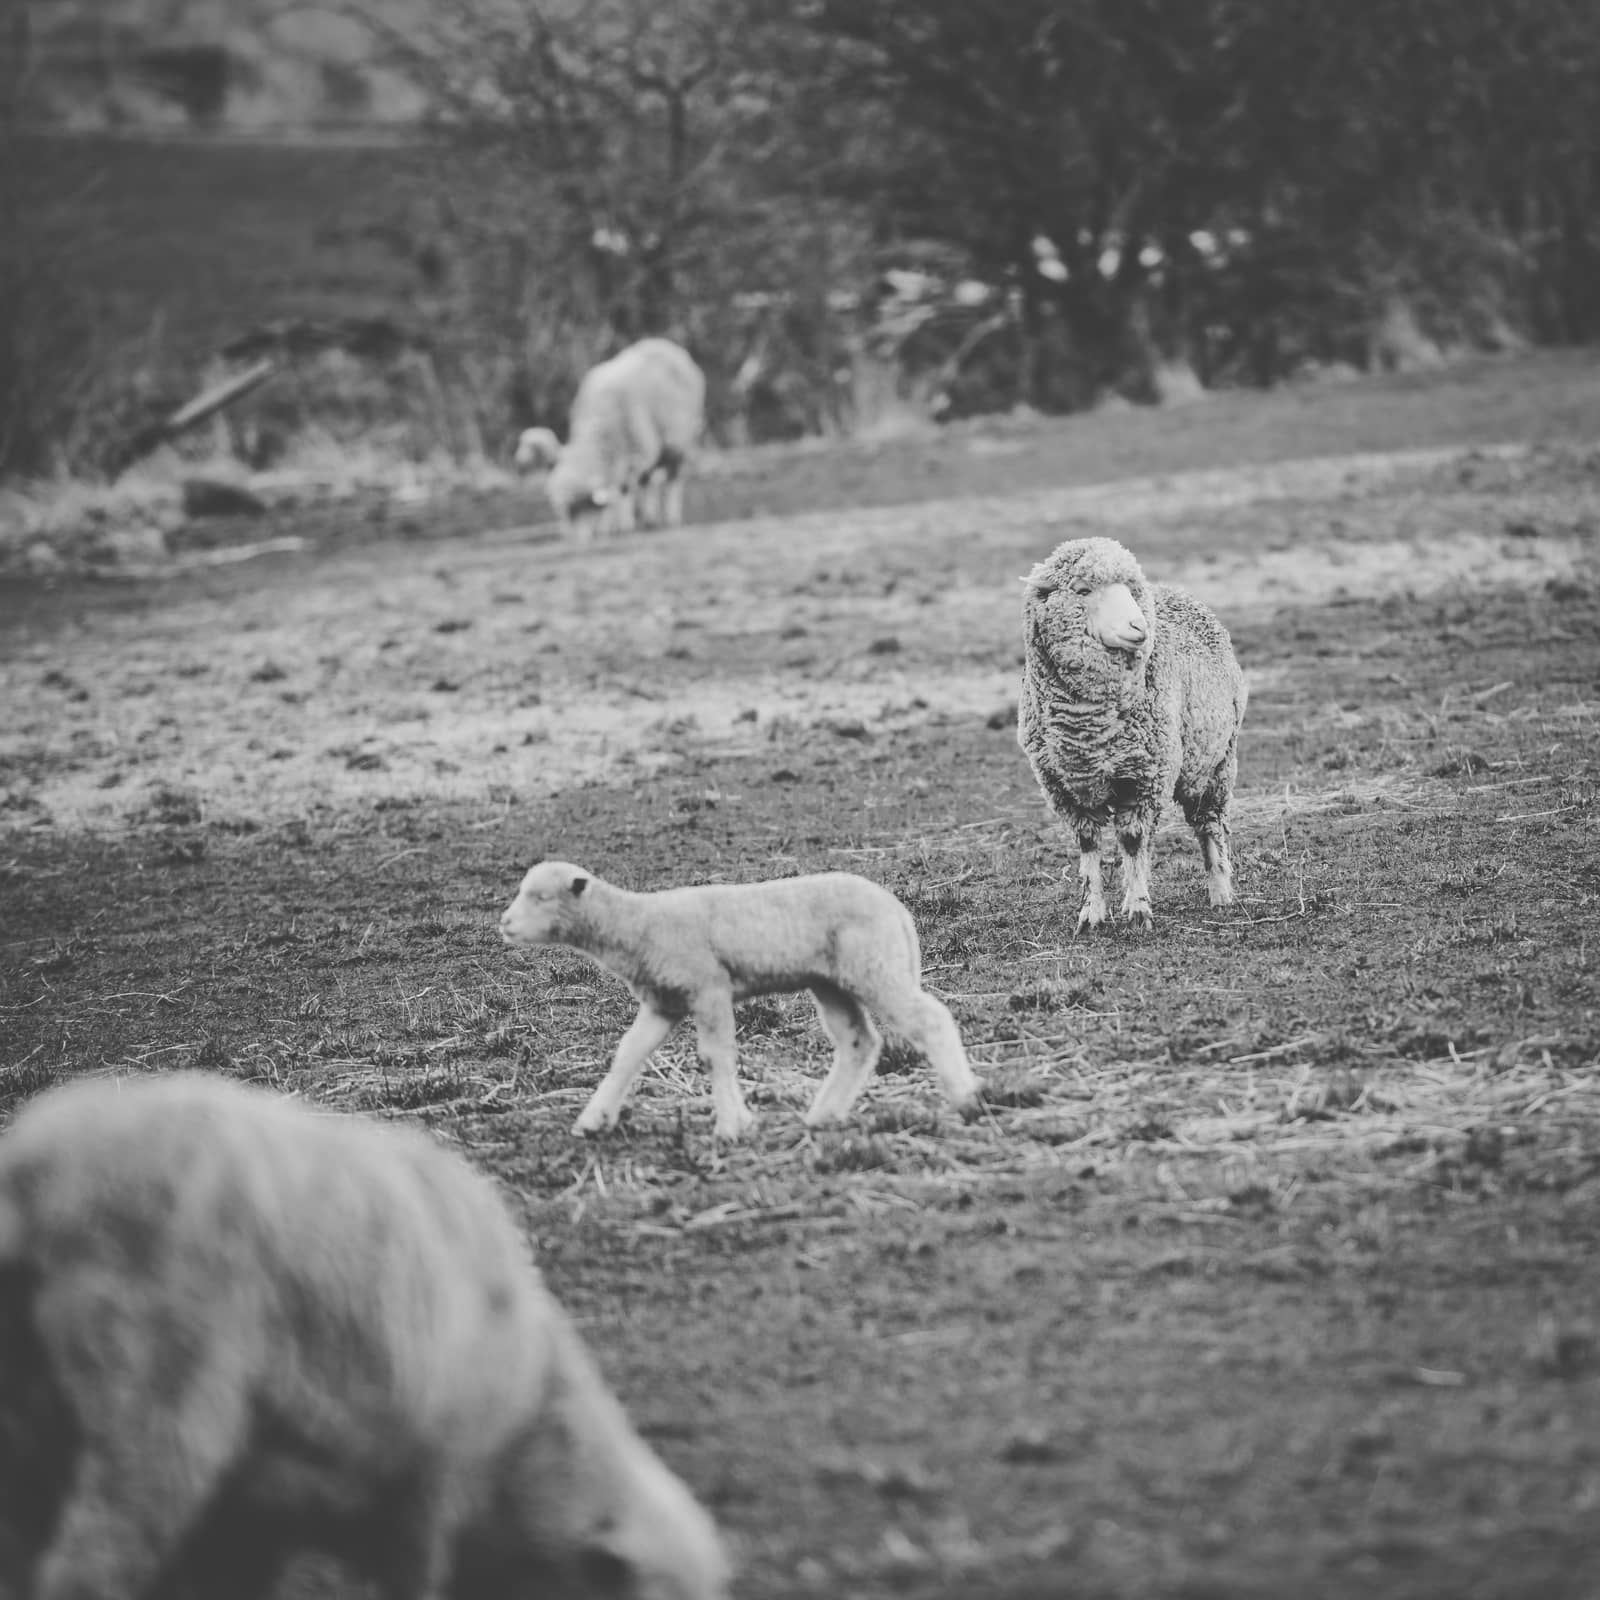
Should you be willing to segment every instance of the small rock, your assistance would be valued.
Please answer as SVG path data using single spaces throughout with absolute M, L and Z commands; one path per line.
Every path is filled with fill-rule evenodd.
M 995 731 L 1015 727 L 1019 710 L 1014 702 L 991 712 L 984 722 L 987 728 Z
M 830 725 L 831 730 L 839 737 L 860 740 L 868 740 L 871 736 L 864 722 L 857 718 L 841 718 L 833 721 Z
M 203 478 L 184 479 L 181 487 L 183 512 L 190 518 L 221 517 L 259 517 L 267 512 L 268 506 L 259 496 L 241 485 L 217 479 Z
M 874 640 L 869 644 L 867 652 L 870 655 L 885 655 L 899 653 L 902 648 L 901 641 L 896 636 L 888 636 Z
M 753 723 L 757 721 L 759 714 L 757 708 L 747 708 L 740 711 L 733 719 L 735 723 Z

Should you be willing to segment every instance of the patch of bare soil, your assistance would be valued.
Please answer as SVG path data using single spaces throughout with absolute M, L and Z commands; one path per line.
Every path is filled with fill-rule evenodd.
M 1580 448 L 1214 473 L 1111 492 L 988 493 L 876 513 L 744 522 L 579 551 L 500 538 L 380 547 L 55 614 L 12 638 L 0 663 L 2 1096 L 10 1103 L 66 1073 L 204 1067 L 433 1127 L 499 1176 L 524 1209 L 549 1274 L 655 1443 L 712 1504 L 740 1547 L 744 1595 L 1589 1596 L 1600 1561 L 1600 1344 L 1596 798 L 1600 785 L 1600 467 Z M 848 866 L 888 883 L 917 914 L 929 981 L 952 1005 L 993 1100 L 974 1124 L 950 1117 L 921 1064 L 891 1054 L 848 1129 L 810 1134 L 798 1120 L 827 1060 L 809 1005 L 781 998 L 741 1008 L 741 1066 L 761 1125 L 749 1145 L 719 1149 L 689 1039 L 669 1042 L 617 1136 L 584 1144 L 567 1132 L 631 1013 L 625 993 L 574 954 L 505 952 L 493 924 L 528 859 L 560 853 L 634 886 Z M 1020 575 L 1059 539 L 1104 530 L 1132 545 L 1153 577 L 1192 584 L 1227 620 L 1252 681 L 1236 818 L 1237 906 L 1209 909 L 1193 840 L 1169 825 L 1156 845 L 1154 930 L 1076 937 L 1071 855 L 1014 743 Z

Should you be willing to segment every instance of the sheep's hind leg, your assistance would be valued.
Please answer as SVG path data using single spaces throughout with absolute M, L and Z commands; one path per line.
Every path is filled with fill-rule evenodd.
M 834 1045 L 834 1064 L 803 1120 L 809 1126 L 820 1126 L 845 1121 L 854 1102 L 871 1077 L 881 1048 L 882 1038 L 867 1012 L 851 995 L 832 985 L 818 984 L 811 991 L 819 1019 Z
M 229 1361 L 203 1365 L 184 1380 L 178 1393 L 164 1402 L 154 1374 L 158 1353 L 146 1335 L 128 1333 L 119 1342 L 140 1356 L 118 1370 L 81 1381 L 66 1373 L 65 1386 L 79 1405 L 93 1402 L 91 1429 L 50 1547 L 39 1564 L 33 1593 L 37 1600 L 135 1600 L 147 1592 L 197 1523 L 245 1444 L 249 1423 L 244 1387 Z M 123 1330 L 107 1333 L 107 1349 Z M 117 1323 L 118 1310 L 109 1308 L 108 1323 Z
M 1231 905 L 1234 898 L 1231 874 L 1231 859 L 1227 810 L 1235 763 L 1230 759 L 1220 770 L 1211 787 L 1195 796 L 1179 791 L 1178 798 L 1198 842 L 1207 873 L 1209 904 L 1214 907 Z
M 595 1134 L 614 1128 L 626 1099 L 649 1057 L 668 1035 L 678 1020 L 659 1011 L 647 1004 L 642 1004 L 633 1023 L 618 1045 L 611 1068 L 574 1125 L 573 1132 L 579 1135 Z
M 724 989 L 698 997 L 693 1012 L 697 1033 L 699 1057 L 710 1071 L 716 1137 L 731 1141 L 739 1140 L 753 1127 L 755 1119 L 744 1101 L 737 1078 L 735 1027 L 731 993 Z
M 1107 915 L 1102 879 L 1099 829 L 1092 832 L 1080 831 L 1078 835 L 1079 852 L 1078 875 L 1082 884 L 1082 900 L 1077 926 L 1094 928 L 1103 924 Z

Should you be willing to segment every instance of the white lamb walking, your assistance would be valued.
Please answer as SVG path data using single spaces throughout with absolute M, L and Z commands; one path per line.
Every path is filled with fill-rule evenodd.
M 842 1121 L 873 1072 L 883 1041 L 871 1018 L 927 1056 L 949 1101 L 963 1111 L 975 1109 L 983 1095 L 949 1010 L 922 989 L 920 944 L 911 914 L 891 892 L 854 874 L 828 873 L 743 885 L 706 885 L 646 893 L 628 892 L 573 864 L 548 860 L 531 867 L 501 921 L 502 937 L 511 945 L 561 944 L 580 950 L 623 981 L 640 1003 L 636 1019 L 618 1046 L 612 1067 L 574 1126 L 577 1134 L 594 1134 L 613 1127 L 647 1059 L 681 1019 L 694 1019 L 700 1057 L 710 1069 L 717 1136 L 737 1140 L 754 1124 L 737 1082 L 734 1003 L 760 995 L 809 990 L 835 1050 L 833 1066 L 804 1119 L 813 1126 Z
M 545 489 L 565 529 L 584 539 L 598 532 L 630 531 L 638 520 L 646 525 L 673 526 L 683 522 L 683 473 L 704 425 L 705 377 L 688 352 L 671 340 L 648 337 L 587 372 L 572 404 L 568 444 L 562 448 L 549 428 L 529 428 L 520 436 L 514 461 L 523 469 L 551 466 Z
M 80 1082 L 28 1105 L 0 1142 L 0 1443 L 10 1450 L 57 1398 L 61 1436 L 20 1440 L 32 1461 L 72 1459 L 64 1506 L 42 1520 L 36 1507 L 0 1503 L 0 1553 L 33 1539 L 35 1600 L 137 1600 L 160 1588 L 255 1600 L 299 1549 L 315 1548 L 347 1560 L 392 1600 L 499 1600 L 503 1595 L 613 1596 L 622 1592 L 656 1600 L 721 1600 L 727 1564 L 713 1524 L 688 1491 L 637 1435 L 530 1260 L 524 1239 L 489 1183 L 423 1134 L 317 1113 L 276 1097 L 196 1073 L 117 1085 Z

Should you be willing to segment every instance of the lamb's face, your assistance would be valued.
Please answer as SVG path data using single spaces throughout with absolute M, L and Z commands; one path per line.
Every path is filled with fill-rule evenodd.
M 545 861 L 537 864 L 527 872 L 517 894 L 500 918 L 500 929 L 503 942 L 515 946 L 532 946 L 564 942 L 576 919 L 577 903 L 589 882 L 589 873 L 569 863 Z
M 560 459 L 561 445 L 555 434 L 550 429 L 542 427 L 531 427 L 520 433 L 514 456 L 514 464 L 519 471 L 528 472 L 554 467 Z
M 1066 543 L 1022 581 L 1029 585 L 1025 606 L 1031 636 L 1044 642 L 1060 663 L 1097 658 L 1130 672 L 1147 660 L 1153 632 L 1153 606 L 1146 581 L 1131 553 L 1111 539 L 1090 539 Z

